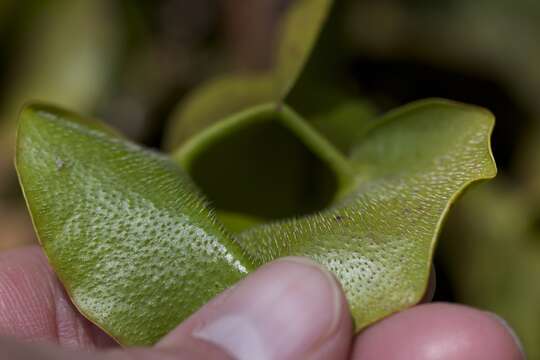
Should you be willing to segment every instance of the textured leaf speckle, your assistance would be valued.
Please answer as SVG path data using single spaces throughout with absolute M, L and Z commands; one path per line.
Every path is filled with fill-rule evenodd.
M 53 266 L 81 312 L 123 344 L 149 344 L 153 343 L 213 296 L 241 278 L 249 265 L 240 261 L 238 247 L 217 222 L 207 205 L 182 169 L 164 156 L 137 146 L 100 129 L 101 125 L 87 121 L 74 121 L 78 116 L 48 107 L 37 105 L 24 109 L 20 120 L 17 148 L 17 169 L 39 238 Z
M 187 172 L 170 158 L 127 141 L 102 124 L 47 105 L 31 105 L 23 110 L 19 124 L 16 164 L 23 191 L 42 245 L 53 267 L 77 306 L 83 314 L 125 345 L 151 345 L 213 297 L 262 264 L 282 256 L 295 255 L 310 257 L 325 266 L 337 276 L 346 292 L 357 329 L 418 302 L 425 292 L 437 236 L 449 207 L 469 184 L 495 176 L 496 170 L 490 150 L 490 136 L 493 125 L 493 116 L 483 109 L 442 100 L 416 102 L 392 112 L 347 142 L 351 154 L 346 158 L 295 113 L 284 105 L 280 108 L 264 107 L 214 125 L 190 141 L 180 152 L 188 170 L 196 167 L 200 154 L 243 129 L 277 121 L 298 138 L 297 148 L 306 147 L 325 162 L 338 178 L 337 194 L 328 206 L 312 214 L 273 221 L 219 211 L 222 219 L 231 218 L 237 227 L 233 236 L 220 222 Z M 256 154 L 255 146 L 264 146 L 264 142 L 247 142 L 250 146 L 237 154 Z M 260 112 L 273 114 L 280 116 L 262 117 Z M 223 147 L 218 154 L 228 154 Z M 223 162 L 236 160 L 224 157 Z

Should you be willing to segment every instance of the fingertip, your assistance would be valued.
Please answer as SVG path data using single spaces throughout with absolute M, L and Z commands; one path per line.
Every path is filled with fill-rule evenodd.
M 445 303 L 433 303 L 420 305 L 393 315 L 371 326 L 358 336 L 354 346 L 353 359 L 369 360 L 374 359 L 437 359 L 441 360 L 450 359 L 475 360 L 520 360 L 525 358 L 518 341 L 509 328 L 491 314 L 462 305 Z
M 264 266 L 202 308 L 187 321 L 165 338 L 158 346 L 172 347 L 188 336 L 216 345 L 237 359 L 288 359 L 309 358 L 313 359 L 344 358 L 349 350 L 352 333 L 352 324 L 345 298 L 338 283 L 334 277 L 320 266 L 309 260 L 301 258 L 284 258 Z
M 31 341 L 35 339 L 54 340 L 55 329 L 51 325 L 51 318 L 54 313 L 52 297 L 53 297 L 51 280 L 52 276 L 51 272 L 38 248 L 33 246 L 15 249 L 0 253 L 0 302 L 1 306 L 0 317 L 0 335 L 8 335 L 15 336 L 20 339 Z
M 0 252 L 0 336 L 11 336 L 26 342 L 49 343 L 57 343 L 67 348 L 84 349 L 99 347 L 112 347 L 117 346 L 111 339 L 79 314 L 72 304 L 51 268 L 45 255 L 39 246 L 28 246 Z
M 8 250 L 0 251 L 0 266 L 4 271 L 16 266 L 22 267 L 31 266 L 47 272 L 50 272 L 45 255 L 39 246 L 33 245 L 29 245 Z

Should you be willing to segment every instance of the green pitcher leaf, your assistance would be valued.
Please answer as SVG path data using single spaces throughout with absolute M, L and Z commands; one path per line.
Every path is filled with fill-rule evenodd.
M 336 275 L 346 292 L 357 330 L 383 317 L 417 303 L 424 294 L 429 276 L 434 247 L 443 220 L 450 206 L 467 185 L 479 180 L 492 178 L 497 173 L 490 149 L 490 136 L 494 122 L 491 114 L 483 109 L 439 100 L 431 100 L 415 103 L 390 113 L 355 146 L 349 159 L 356 172 L 356 184 L 348 194 L 342 197 L 327 209 L 315 214 L 251 228 L 239 234 L 240 244 L 258 265 L 279 257 L 292 255 L 307 256 L 324 265 Z
M 496 171 L 488 143 L 494 120 L 488 111 L 439 99 L 411 104 L 384 117 L 355 144 L 348 159 L 287 106 L 263 105 L 232 116 L 190 139 L 175 155 L 183 169 L 167 158 L 123 140 L 95 123 L 49 106 L 35 105 L 23 110 L 19 127 L 16 163 L 22 187 L 38 234 L 51 263 L 81 312 L 126 346 L 152 344 L 200 306 L 258 266 L 285 255 L 308 256 L 327 267 L 342 282 L 358 329 L 419 301 L 425 292 L 435 241 L 445 214 L 462 190 L 472 182 L 493 177 Z M 192 180 L 208 195 L 219 217 L 237 234 L 228 231 L 216 218 Z M 287 167 L 292 158 L 294 166 Z
M 40 241 L 53 267 L 80 311 L 121 343 L 127 345 L 151 345 L 214 296 L 240 279 L 252 265 L 242 259 L 238 246 L 218 222 L 184 171 L 169 159 L 119 138 L 99 124 L 70 113 L 44 105 L 34 105 L 24 109 L 21 115 L 18 132 L 16 165 L 25 197 Z
M 278 28 L 277 50 L 272 68 L 264 72 L 248 74 L 249 73 L 229 74 L 213 79 L 194 90 L 192 94 L 178 104 L 170 119 L 164 142 L 164 148 L 170 151 L 174 150 L 195 134 L 209 126 L 235 113 L 240 112 L 254 106 L 270 102 L 280 103 L 285 98 L 299 76 L 315 44 L 334 0 L 295 0 L 286 11 Z

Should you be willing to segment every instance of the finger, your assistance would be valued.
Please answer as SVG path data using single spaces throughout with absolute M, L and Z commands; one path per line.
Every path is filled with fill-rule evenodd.
M 160 342 L 158 348 L 173 348 L 176 344 L 184 342 L 186 338 L 195 338 L 214 344 L 223 349 L 236 359 L 338 359 L 347 359 L 352 335 L 352 323 L 342 291 L 336 280 L 327 272 L 314 263 L 302 258 L 285 258 L 265 266 L 208 304 Z
M 416 359 L 421 360 L 427 359 L 448 360 L 452 359 L 473 360 L 519 360 L 524 358 L 519 341 L 511 329 L 492 314 L 461 305 L 444 303 L 433 303 L 420 305 L 391 316 L 370 327 L 358 336 L 354 345 L 353 359 L 370 360 Z
M 82 317 L 73 307 L 51 269 L 40 247 L 32 246 L 4 252 L 0 252 L 0 335 L 12 336 L 28 342 L 53 342 L 68 348 L 84 348 L 88 349 L 114 345 L 113 341 Z
M 36 359 L 45 360 L 70 360 L 74 359 L 81 360 L 232 360 L 227 354 L 216 348 L 212 349 L 210 345 L 206 344 L 199 346 L 187 343 L 178 345 L 174 348 L 168 349 L 135 348 L 124 350 L 111 350 L 105 351 L 101 350 L 92 352 L 68 350 L 55 346 L 43 344 L 38 345 L 32 344 L 24 344 L 12 339 L 0 337 L 0 360 L 32 360 Z
M 106 352 L 85 353 L 79 360 L 124 360 L 146 359 L 150 360 L 211 359 L 305 359 L 347 359 L 352 335 L 352 325 L 345 300 L 340 287 L 332 276 L 313 263 L 300 258 L 286 258 L 263 267 L 235 286 L 213 300 L 167 336 L 154 349 L 131 349 L 124 351 L 117 350 Z M 72 359 L 76 355 L 56 348 L 39 348 L 23 347 L 8 342 L 4 347 L 13 359 L 30 359 L 32 354 L 42 354 L 40 359 Z

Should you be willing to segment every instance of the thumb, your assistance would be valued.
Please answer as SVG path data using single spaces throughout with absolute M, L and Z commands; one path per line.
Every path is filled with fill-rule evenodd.
M 341 288 L 333 276 L 311 261 L 301 258 L 284 258 L 264 266 L 236 285 L 214 299 L 165 337 L 153 348 L 116 350 L 97 353 L 73 353 L 49 346 L 37 347 L 16 344 L 12 341 L 0 338 L 1 359 L 50 359 L 109 360 L 236 359 L 240 360 L 249 359 L 267 360 L 276 359 L 347 359 L 352 337 L 352 323 Z
M 189 339 L 196 339 L 213 345 L 235 359 L 298 359 L 302 358 L 319 359 L 343 359 L 347 358 L 352 335 L 352 324 L 345 298 L 339 285 L 333 276 L 316 264 L 304 258 L 289 257 L 281 259 L 264 266 L 248 277 L 210 302 L 162 340 L 156 347 L 160 349 L 171 349 Z

